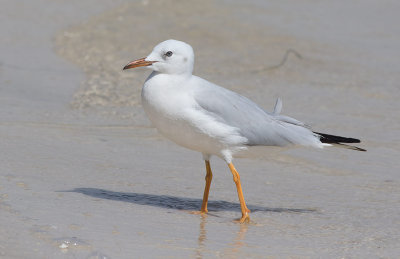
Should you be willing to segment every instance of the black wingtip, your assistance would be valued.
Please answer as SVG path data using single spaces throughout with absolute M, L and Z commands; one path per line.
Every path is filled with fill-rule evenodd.
M 331 145 L 335 146 L 348 149 L 359 151 L 366 152 L 367 150 L 362 148 L 356 147 L 358 146 L 353 146 L 345 144 L 339 143 L 334 143 Z
M 353 147 L 357 149 L 354 150 L 365 152 L 368 150 L 357 147 Z
M 344 144 L 342 143 L 360 143 L 361 141 L 360 139 L 352 138 L 345 137 L 327 134 L 323 133 L 315 132 L 314 133 L 320 136 L 320 140 L 322 143 L 331 144 L 342 147 L 350 149 L 359 151 L 363 151 L 364 152 L 368 150 L 364 149 L 354 146 L 352 146 Z
M 314 133 L 319 135 L 322 143 L 332 144 L 333 143 L 359 143 L 361 142 L 360 139 L 351 138 L 339 136 L 322 133 L 316 132 L 314 132 Z

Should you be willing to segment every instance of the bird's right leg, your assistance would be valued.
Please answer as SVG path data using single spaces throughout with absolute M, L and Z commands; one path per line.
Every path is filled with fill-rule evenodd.
M 208 211 L 207 207 L 209 192 L 212 179 L 212 173 L 209 160 L 205 160 L 206 169 L 206 173 L 205 180 L 206 181 L 203 198 L 201 209 L 201 213 L 207 213 Z

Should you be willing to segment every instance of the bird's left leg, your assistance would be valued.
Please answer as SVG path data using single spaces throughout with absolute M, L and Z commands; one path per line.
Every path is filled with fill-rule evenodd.
M 209 192 L 212 179 L 212 173 L 209 160 L 205 160 L 206 170 L 206 174 L 205 179 L 206 183 L 204 191 L 203 199 L 201 209 L 201 213 L 207 213 L 208 211 L 207 207 Z
M 233 176 L 233 179 L 236 185 L 237 189 L 238 196 L 240 203 L 241 208 L 242 216 L 239 223 L 248 222 L 250 221 L 250 217 L 249 215 L 250 211 L 247 207 L 245 202 L 242 189 L 240 180 L 240 176 L 239 174 L 232 163 L 229 163 L 228 165 L 230 169 Z

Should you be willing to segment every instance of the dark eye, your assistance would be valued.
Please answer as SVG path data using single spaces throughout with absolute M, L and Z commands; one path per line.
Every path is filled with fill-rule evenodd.
M 173 52 L 171 51 L 167 51 L 165 54 L 165 56 L 170 57 L 172 56 Z

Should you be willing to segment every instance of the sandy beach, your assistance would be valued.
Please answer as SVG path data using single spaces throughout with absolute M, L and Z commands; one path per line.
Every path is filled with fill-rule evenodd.
M 317 2 L 309 0 L 267 1 L 152 1 L 98 0 L 76 1 L 46 0 L 22 1 L 0 0 L 0 92 L 0 258 L 397 258 L 400 253 L 400 136 L 400 75 L 399 71 L 400 49 L 400 4 L 396 1 L 349 1 Z M 188 42 L 195 50 L 195 74 L 250 98 L 267 110 L 272 110 L 277 96 L 283 99 L 283 113 L 307 123 L 317 131 L 363 139 L 359 146 L 369 151 L 359 152 L 336 148 L 317 150 L 306 148 L 252 148 L 234 161 L 240 174 L 247 204 L 252 213 L 250 224 L 238 224 L 234 220 L 240 217 L 240 208 L 231 174 L 222 159 L 212 158 L 213 175 L 208 215 L 195 215 L 189 212 L 199 210 L 203 193 L 205 170 L 201 154 L 180 147 L 160 136 L 144 114 L 140 101 L 141 86 L 150 72 L 145 69 L 121 71 L 130 60 L 147 56 L 158 42 L 171 38 Z M 290 53 L 282 65 L 285 53 Z

